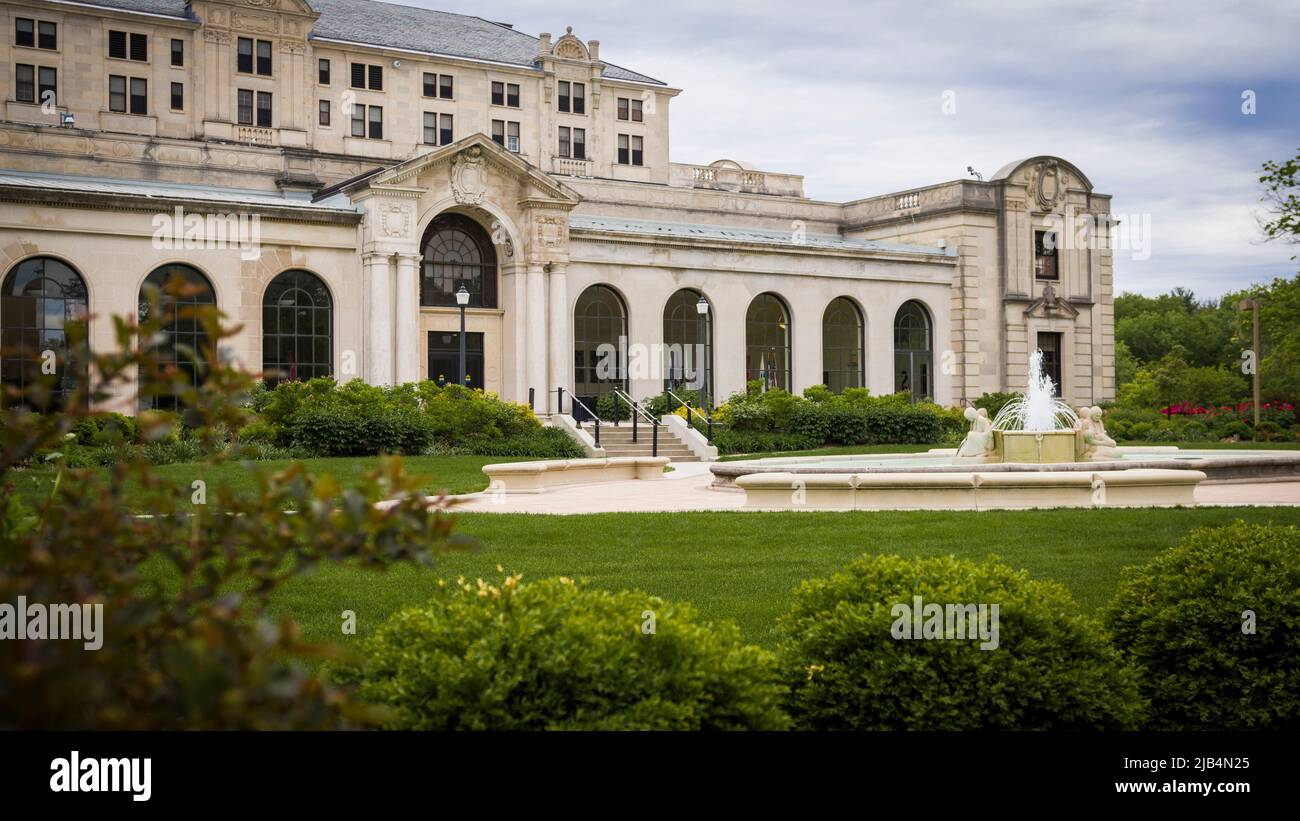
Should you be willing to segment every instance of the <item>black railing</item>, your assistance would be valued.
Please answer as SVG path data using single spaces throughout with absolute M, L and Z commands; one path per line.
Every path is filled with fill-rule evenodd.
M 670 413 L 674 412 L 679 405 L 686 408 L 688 414 L 687 419 L 687 423 L 693 427 L 695 426 L 691 421 L 691 413 L 698 417 L 704 422 L 707 432 L 706 436 L 707 444 L 711 446 L 713 443 L 713 422 L 711 413 L 707 414 L 691 406 L 689 402 L 684 400 L 679 397 L 670 389 L 666 389 L 665 393 L 670 398 L 670 402 L 675 401 L 678 405 L 670 405 Z
M 595 447 L 600 448 L 600 433 L 601 419 L 575 395 L 569 393 L 571 415 L 574 419 L 576 427 L 581 430 L 582 420 L 573 410 L 575 405 L 583 409 L 593 421 Z M 557 413 L 563 413 L 563 403 L 566 390 L 562 387 L 557 387 Z
M 644 409 L 628 394 L 618 389 L 613 389 L 613 393 L 615 405 L 615 416 L 617 420 L 618 403 L 620 399 L 628 404 L 631 409 L 632 433 L 632 443 L 638 443 L 638 419 L 643 418 L 652 425 L 652 456 L 657 457 L 658 443 L 658 431 L 660 423 L 655 417 Z

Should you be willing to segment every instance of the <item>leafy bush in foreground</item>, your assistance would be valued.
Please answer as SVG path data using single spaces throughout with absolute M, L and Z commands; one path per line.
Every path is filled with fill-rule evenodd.
M 1151 702 L 1151 725 L 1157 729 L 1300 729 L 1300 531 L 1293 527 L 1249 525 L 1239 521 L 1228 527 L 1197 529 L 1179 545 L 1162 553 L 1145 567 L 1129 570 L 1105 616 L 1117 647 L 1141 671 L 1140 687 Z
M 892 555 L 861 558 L 828 579 L 804 582 L 796 591 L 793 609 L 779 621 L 783 675 L 790 689 L 788 708 L 797 728 L 862 730 L 1091 729 L 1130 729 L 1136 727 L 1142 710 L 1135 677 L 1106 642 L 1098 623 L 1080 614 L 1068 592 L 1058 583 L 1031 580 L 1027 574 L 992 561 L 977 563 L 950 557 L 911 559 Z M 895 605 L 913 606 L 916 595 L 926 604 L 972 604 L 999 605 L 997 649 L 981 649 L 980 639 L 911 640 L 894 637 L 895 624 L 904 615 Z
M 694 610 L 635 591 L 603 592 L 559 577 L 520 585 L 517 574 L 497 584 L 441 583 L 429 605 L 399 611 L 363 644 L 364 663 L 337 671 L 340 681 L 357 685 L 360 696 L 392 710 L 386 727 L 428 730 L 654 729 L 667 730 L 734 729 L 782 729 L 788 724 L 780 708 L 782 692 L 771 652 L 742 644 L 737 627 L 698 623 Z M 642 628 L 653 613 L 653 633 Z

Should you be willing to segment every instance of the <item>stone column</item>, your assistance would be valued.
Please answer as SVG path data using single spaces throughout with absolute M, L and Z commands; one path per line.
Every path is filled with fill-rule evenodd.
M 552 270 L 549 276 L 549 343 L 550 347 L 549 368 L 549 385 L 551 398 L 547 406 L 556 401 L 554 393 L 557 387 L 565 387 L 566 393 L 572 389 L 569 378 L 569 358 L 573 349 L 571 319 L 567 297 L 567 263 L 556 262 L 551 265 Z M 554 412 L 561 412 L 558 407 Z
M 396 383 L 414 382 L 420 380 L 420 355 L 423 348 L 420 331 L 419 280 L 419 267 L 422 261 L 422 254 L 397 254 L 396 293 L 395 305 L 396 309 L 395 325 L 396 335 Z
M 526 267 L 520 264 L 503 265 L 502 307 L 504 311 L 503 334 L 503 375 L 504 397 L 511 401 L 526 403 L 528 399 L 528 376 L 526 366 L 527 335 L 526 324 Z M 536 399 L 539 404 L 544 397 L 538 395 Z
M 549 393 L 547 378 L 547 302 L 543 269 L 541 263 L 529 263 L 526 281 L 526 297 L 524 307 L 526 319 L 526 339 L 527 387 L 535 388 L 538 394 L 538 408 L 551 408 L 555 397 L 545 401 L 541 398 Z
M 370 384 L 384 386 L 393 384 L 393 358 L 392 354 L 393 316 L 392 298 L 390 282 L 390 253 L 367 253 L 363 260 L 366 273 L 366 282 L 368 302 L 367 341 L 365 378 Z

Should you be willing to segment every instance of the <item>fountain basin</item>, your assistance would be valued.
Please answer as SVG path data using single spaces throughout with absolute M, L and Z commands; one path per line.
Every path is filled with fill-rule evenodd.
M 1001 462 L 1041 464 L 1068 463 L 1078 461 L 1078 435 L 1072 430 L 1032 431 L 1002 431 L 994 429 L 993 434 L 996 453 L 1001 454 Z

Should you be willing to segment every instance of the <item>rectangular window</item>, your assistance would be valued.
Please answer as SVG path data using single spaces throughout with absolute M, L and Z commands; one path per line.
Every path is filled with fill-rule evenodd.
M 170 65 L 174 67 L 184 67 L 184 41 L 180 39 L 171 39 Z
M 264 92 L 259 91 L 256 96 L 257 98 L 257 124 L 259 127 L 268 128 L 272 127 L 272 93 Z
M 148 36 L 143 34 L 133 33 L 130 36 L 130 59 L 134 61 L 139 61 L 143 62 L 148 60 Z
M 511 151 L 516 153 L 520 153 L 520 123 L 511 121 L 507 125 L 506 148 Z
M 504 87 L 504 83 L 500 82 L 491 82 L 491 105 L 505 105 Z
M 351 136 L 363 138 L 366 136 L 365 106 L 354 103 L 351 107 Z
M 318 83 L 322 85 L 330 85 L 331 80 L 330 71 L 330 59 L 318 59 Z
M 383 67 L 379 65 L 369 65 L 361 63 L 351 63 L 351 87 L 376 91 L 383 91 Z
M 586 159 L 585 152 L 585 129 L 579 128 L 573 128 L 573 157 L 576 159 Z
M 318 111 L 318 119 L 319 125 L 327 127 L 331 125 L 331 108 L 329 100 L 319 100 Z
M 20 46 L 31 47 L 35 47 L 35 20 L 28 18 L 15 18 L 15 45 Z
M 570 158 L 571 144 L 570 128 L 566 127 L 559 127 L 559 142 L 557 155 L 562 158 Z
M 516 108 L 520 107 L 520 85 L 511 83 L 506 85 L 506 103 L 507 107 L 512 107 Z
M 626 121 L 630 119 L 630 102 L 629 98 L 621 98 L 617 98 L 617 120 Z
M 380 91 L 383 89 L 383 67 L 379 65 L 370 65 L 368 68 L 369 90 Z
M 629 136 L 625 134 L 619 134 L 617 137 L 617 164 L 625 165 L 629 163 Z
M 1036 279 L 1055 280 L 1059 278 L 1057 262 L 1057 248 L 1056 233 L 1051 231 L 1035 231 L 1034 270 Z
M 454 99 L 453 89 L 454 89 L 453 83 L 454 81 L 452 75 L 439 75 L 439 97 L 442 99 Z
M 492 129 L 491 134 L 492 140 L 504 147 L 505 143 L 505 121 L 501 120 L 492 120 L 491 127 Z
M 272 43 L 264 40 L 258 40 L 256 44 L 256 74 L 264 76 L 272 76 Z
M 147 115 L 148 111 L 147 98 L 148 100 L 147 84 L 147 80 L 140 78 L 130 78 L 130 113 L 137 115 Z
M 440 117 L 440 144 L 447 145 L 454 142 L 453 131 L 453 115 L 449 114 L 442 114 Z
M 562 81 L 557 85 L 559 86 L 558 99 L 558 110 L 561 112 L 570 112 L 570 106 L 571 84 L 567 81 Z
M 180 111 L 184 111 L 184 87 L 182 83 L 178 82 L 172 82 L 170 93 L 170 106 L 172 110 Z
M 643 103 L 641 99 L 630 100 L 631 106 L 631 121 L 636 122 L 643 122 Z
M 110 75 L 109 80 L 109 110 L 113 112 L 126 113 L 126 78 L 118 75 Z
M 1056 388 L 1057 396 L 1064 394 L 1061 387 L 1062 379 L 1062 334 L 1058 332 L 1037 332 L 1036 337 L 1037 348 L 1043 352 L 1042 360 L 1043 372 L 1051 378 Z
M 423 126 L 423 142 L 428 145 L 437 145 L 437 113 L 425 112 L 423 117 L 424 121 Z
M 237 123 L 241 125 L 252 125 L 253 121 L 254 91 L 240 88 L 237 92 Z
M 643 165 L 643 137 L 634 135 L 631 139 L 631 164 L 637 166 Z
M 422 94 L 425 97 L 435 97 L 437 93 L 437 75 L 433 73 L 423 73 Z
M 383 139 L 383 111 L 382 107 L 376 106 L 369 106 L 369 138 L 374 139 Z
M 253 59 L 253 40 L 249 38 L 241 38 L 237 39 L 237 72 L 249 74 L 253 73 L 254 66 Z
M 38 85 L 37 92 L 39 101 L 43 104 L 47 102 L 57 105 L 57 69 L 50 67 L 39 67 L 37 74 L 38 78 Z
M 366 86 L 366 68 L 365 64 L 357 63 L 352 63 L 350 67 L 351 73 L 350 84 L 352 88 L 364 89 Z
M 109 38 L 109 57 L 119 59 L 127 59 L 127 36 L 125 32 L 111 30 L 108 32 Z
M 17 64 L 16 69 L 16 99 L 18 102 L 35 103 L 35 66 L 26 64 Z
M 53 50 L 57 50 L 57 24 L 50 22 L 40 22 L 38 25 L 38 47 L 42 49 Z
M 585 84 L 581 83 L 573 83 L 572 88 L 572 113 L 577 114 L 585 114 Z

